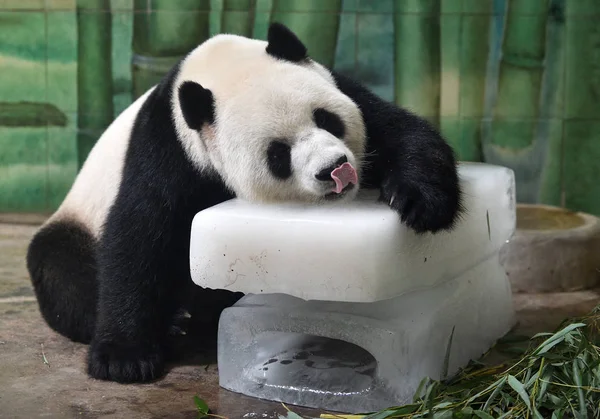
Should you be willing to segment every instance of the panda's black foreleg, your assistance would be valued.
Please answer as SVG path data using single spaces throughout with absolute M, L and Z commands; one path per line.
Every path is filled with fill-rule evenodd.
M 187 286 L 186 280 L 189 276 L 186 229 L 189 220 L 180 218 L 154 197 L 141 195 L 134 199 L 119 196 L 108 217 L 98 253 L 99 298 L 95 333 L 90 346 L 88 360 L 88 374 L 94 378 L 125 383 L 150 381 L 164 375 L 165 351 L 171 326 L 179 308 L 178 293 Z
M 376 187 L 380 189 L 380 199 L 399 213 L 403 222 L 417 233 L 434 232 L 451 229 L 456 223 L 462 210 L 461 195 L 456 159 L 453 150 L 436 129 L 423 118 L 378 97 L 356 81 L 334 72 L 337 86 L 360 107 L 366 126 L 368 140 L 361 184 L 367 187 Z

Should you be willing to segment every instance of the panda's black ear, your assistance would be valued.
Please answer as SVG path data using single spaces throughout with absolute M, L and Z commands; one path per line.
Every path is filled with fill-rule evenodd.
M 269 26 L 267 38 L 268 44 L 266 51 L 268 54 L 277 58 L 293 62 L 299 62 L 308 58 L 306 46 L 302 42 L 291 30 L 281 23 L 275 22 Z
M 214 99 L 211 91 L 202 87 L 200 84 L 190 81 L 185 81 L 179 88 L 178 97 L 179 95 L 179 104 L 181 108 L 183 116 L 189 128 L 196 130 L 200 130 L 203 124 L 207 123 L 211 124 L 214 123 L 215 113 Z

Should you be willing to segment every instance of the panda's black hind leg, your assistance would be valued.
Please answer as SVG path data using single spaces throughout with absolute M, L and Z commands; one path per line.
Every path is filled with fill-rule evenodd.
M 63 220 L 49 223 L 41 228 L 34 236 L 29 245 L 26 258 L 27 266 L 37 299 L 40 311 L 45 321 L 52 329 L 76 342 L 89 343 L 93 335 L 96 318 L 97 291 L 95 249 L 96 241 L 90 232 L 80 223 L 70 220 Z

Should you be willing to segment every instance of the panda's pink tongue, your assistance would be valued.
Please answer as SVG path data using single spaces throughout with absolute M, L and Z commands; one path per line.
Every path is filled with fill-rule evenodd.
M 331 172 L 331 176 L 335 182 L 336 185 L 333 191 L 334 192 L 339 194 L 349 183 L 356 184 L 358 183 L 357 173 L 354 167 L 350 163 L 346 162 Z

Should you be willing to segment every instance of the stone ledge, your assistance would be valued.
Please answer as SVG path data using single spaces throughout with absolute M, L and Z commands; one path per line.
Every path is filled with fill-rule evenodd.
M 600 284 L 600 219 L 589 214 L 569 211 L 561 208 L 543 205 L 519 204 L 517 208 L 517 229 L 514 235 L 501 251 L 501 260 L 509 276 L 514 293 L 565 292 L 597 288 Z

